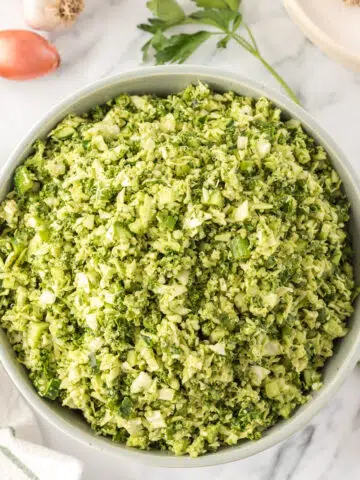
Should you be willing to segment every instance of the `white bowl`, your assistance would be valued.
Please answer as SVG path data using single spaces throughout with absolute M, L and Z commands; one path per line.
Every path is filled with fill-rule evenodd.
M 28 155 L 35 139 L 43 137 L 66 115 L 71 112 L 81 113 L 123 92 L 139 94 L 147 93 L 163 95 L 180 91 L 190 83 L 200 81 L 208 83 L 214 90 L 221 91 L 234 90 L 237 94 L 255 97 L 266 96 L 282 109 L 285 115 L 299 119 L 305 128 L 327 151 L 344 184 L 345 189 L 352 205 L 352 217 L 351 228 L 354 239 L 360 236 L 360 195 L 354 173 L 344 157 L 332 140 L 305 111 L 285 97 L 268 91 L 263 87 L 239 76 L 213 68 L 193 66 L 168 66 L 144 69 L 100 80 L 67 98 L 45 116 L 31 131 L 19 145 L 0 172 L 0 199 L 4 198 L 11 186 L 14 170 Z M 337 390 L 357 360 L 357 351 L 360 341 L 360 307 L 357 301 L 356 311 L 351 320 L 349 333 L 337 346 L 335 355 L 327 364 L 324 375 L 324 386 L 307 404 L 303 406 L 289 419 L 279 423 L 265 432 L 263 438 L 255 442 L 248 441 L 197 458 L 181 457 L 153 450 L 144 452 L 115 443 L 106 438 L 95 435 L 82 418 L 74 411 L 39 397 L 31 383 L 25 370 L 17 361 L 4 331 L 0 331 L 0 359 L 12 379 L 28 402 L 55 427 L 82 443 L 119 457 L 119 465 L 122 457 L 130 457 L 137 461 L 157 466 L 176 467 L 194 467 L 215 465 L 238 460 L 258 453 L 282 441 L 300 429 L 304 427 Z M 354 242 L 356 268 L 360 260 L 360 244 Z
M 322 50 L 335 60 L 356 71 L 360 71 L 360 7 L 358 6 L 345 4 L 343 0 L 284 0 L 284 4 L 290 16 L 308 38 Z

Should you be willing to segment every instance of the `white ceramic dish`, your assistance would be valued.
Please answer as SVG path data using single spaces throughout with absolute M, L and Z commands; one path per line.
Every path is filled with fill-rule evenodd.
M 353 70 L 360 71 L 360 6 L 354 6 L 347 5 L 341 0 L 284 0 L 284 4 L 290 16 L 308 38 L 332 58 Z
M 69 112 L 83 112 L 123 92 L 140 94 L 149 93 L 162 95 L 177 92 L 192 82 L 202 81 L 207 83 L 215 90 L 220 91 L 233 90 L 239 94 L 257 97 L 265 95 L 281 108 L 285 115 L 299 119 L 310 134 L 325 147 L 342 179 L 353 209 L 351 228 L 354 239 L 360 237 L 360 194 L 354 173 L 344 157 L 332 140 L 305 111 L 286 98 L 268 91 L 263 87 L 241 77 L 213 68 L 193 66 L 167 66 L 140 70 L 101 80 L 66 99 L 43 118 L 20 143 L 0 172 L 0 200 L 4 197 L 11 185 L 11 181 L 14 170 L 28 155 L 34 140 L 45 135 Z M 207 466 L 234 461 L 253 455 L 280 442 L 303 427 L 335 393 L 357 360 L 357 352 L 360 342 L 360 304 L 358 300 L 355 313 L 350 321 L 350 333 L 337 345 L 336 353 L 326 366 L 323 387 L 310 402 L 299 409 L 293 417 L 276 425 L 265 433 L 262 439 L 255 442 L 248 441 L 195 459 L 187 457 L 176 457 L 172 455 L 155 451 L 144 452 L 116 444 L 105 438 L 96 436 L 82 418 L 75 412 L 39 397 L 32 386 L 24 369 L 17 361 L 4 332 L 0 330 L 0 359 L 12 379 L 28 402 L 45 418 L 53 425 L 76 440 L 105 452 L 118 456 L 120 465 L 122 456 L 131 457 L 135 460 L 157 466 L 176 467 L 192 467 Z M 360 261 L 360 243 L 354 243 L 356 272 Z

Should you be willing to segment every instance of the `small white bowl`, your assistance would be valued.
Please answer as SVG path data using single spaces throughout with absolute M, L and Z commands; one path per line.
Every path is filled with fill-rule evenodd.
M 284 5 L 293 21 L 298 25 L 306 36 L 315 44 L 328 55 L 345 66 L 356 71 L 360 71 L 360 6 L 351 5 L 345 4 L 344 0 L 284 0 Z
M 287 98 L 240 76 L 214 68 L 199 66 L 166 66 L 138 70 L 102 79 L 70 96 L 49 112 L 25 137 L 0 171 L 0 201 L 11 188 L 14 171 L 30 153 L 32 144 L 36 139 L 45 137 L 55 125 L 71 112 L 81 113 L 122 93 L 165 95 L 178 92 L 191 83 L 200 81 L 208 84 L 213 90 L 221 92 L 232 90 L 238 94 L 256 98 L 266 96 L 283 111 L 284 116 L 298 119 L 313 138 L 326 149 L 334 166 L 341 178 L 352 207 L 350 230 L 354 239 L 353 246 L 355 254 L 354 262 L 357 285 L 359 284 L 360 262 L 360 234 L 360 189 L 354 172 L 344 156 L 331 139 L 312 118 L 303 109 Z M 349 334 L 337 343 L 334 356 L 328 361 L 324 370 L 324 385 L 312 398 L 308 403 L 299 408 L 291 418 L 280 422 L 266 431 L 259 441 L 244 441 L 235 446 L 223 448 L 216 452 L 195 458 L 185 457 L 177 457 L 171 454 L 154 450 L 142 451 L 112 442 L 110 439 L 96 435 L 82 417 L 75 411 L 40 397 L 36 392 L 24 368 L 17 360 L 4 331 L 0 327 L 0 360 L 17 387 L 31 406 L 54 426 L 74 439 L 104 452 L 118 456 L 120 470 L 122 457 L 132 458 L 136 461 L 155 466 L 170 467 L 199 467 L 226 463 L 251 456 L 277 444 L 305 426 L 336 392 L 357 361 L 360 344 L 360 298 L 356 300 L 355 312 L 349 322 Z

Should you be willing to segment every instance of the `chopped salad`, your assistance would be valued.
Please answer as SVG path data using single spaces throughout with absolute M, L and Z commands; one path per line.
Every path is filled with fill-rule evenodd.
M 14 188 L 0 205 L 1 326 L 5 329 L 20 362 L 25 366 L 39 395 L 79 411 L 97 433 L 141 449 L 153 448 L 194 457 L 246 439 L 258 440 L 266 429 L 291 414 L 322 386 L 322 366 L 333 353 L 334 340 L 347 334 L 347 320 L 353 310 L 354 283 L 348 229 L 349 203 L 325 151 L 306 133 L 298 121 L 286 118 L 267 98 L 246 98 L 229 91 L 219 95 L 200 82 L 166 98 L 123 94 L 83 115 L 69 115 L 43 140 L 37 140 L 29 157 L 15 172 Z

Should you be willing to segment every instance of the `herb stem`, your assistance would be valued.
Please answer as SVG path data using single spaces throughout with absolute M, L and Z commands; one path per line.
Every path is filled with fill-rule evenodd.
M 156 64 L 175 63 L 183 63 L 208 39 L 215 35 L 225 36 L 217 43 L 217 48 L 225 48 L 230 39 L 234 40 L 245 50 L 259 60 L 262 64 L 281 86 L 286 93 L 296 104 L 301 104 L 295 93 L 274 68 L 263 57 L 251 29 L 243 20 L 242 14 L 238 10 L 242 0 L 228 0 L 219 2 L 212 0 L 194 0 L 197 5 L 203 8 L 187 15 L 176 0 L 152 0 L 147 2 L 148 9 L 156 16 L 149 19 L 147 24 L 137 25 L 140 29 L 152 34 L 152 38 L 142 47 L 143 57 L 146 61 L 149 48 L 154 48 Z M 168 36 L 164 33 L 176 26 L 182 26 L 187 24 L 214 27 L 217 31 L 201 30 L 194 33 L 179 33 Z M 242 25 L 247 33 L 243 35 L 236 33 Z
M 250 38 L 255 49 L 260 53 L 257 43 L 253 35 L 251 30 L 247 24 L 245 23 L 244 22 L 244 26 Z
M 236 34 L 231 34 L 232 38 L 244 48 L 245 47 L 248 52 L 253 54 L 265 67 L 270 73 L 278 82 L 282 87 L 287 94 L 296 104 L 300 105 L 300 102 L 294 91 L 290 87 L 285 81 L 277 72 L 262 56 L 258 49 L 249 49 L 244 46 L 244 39 L 240 36 Z

